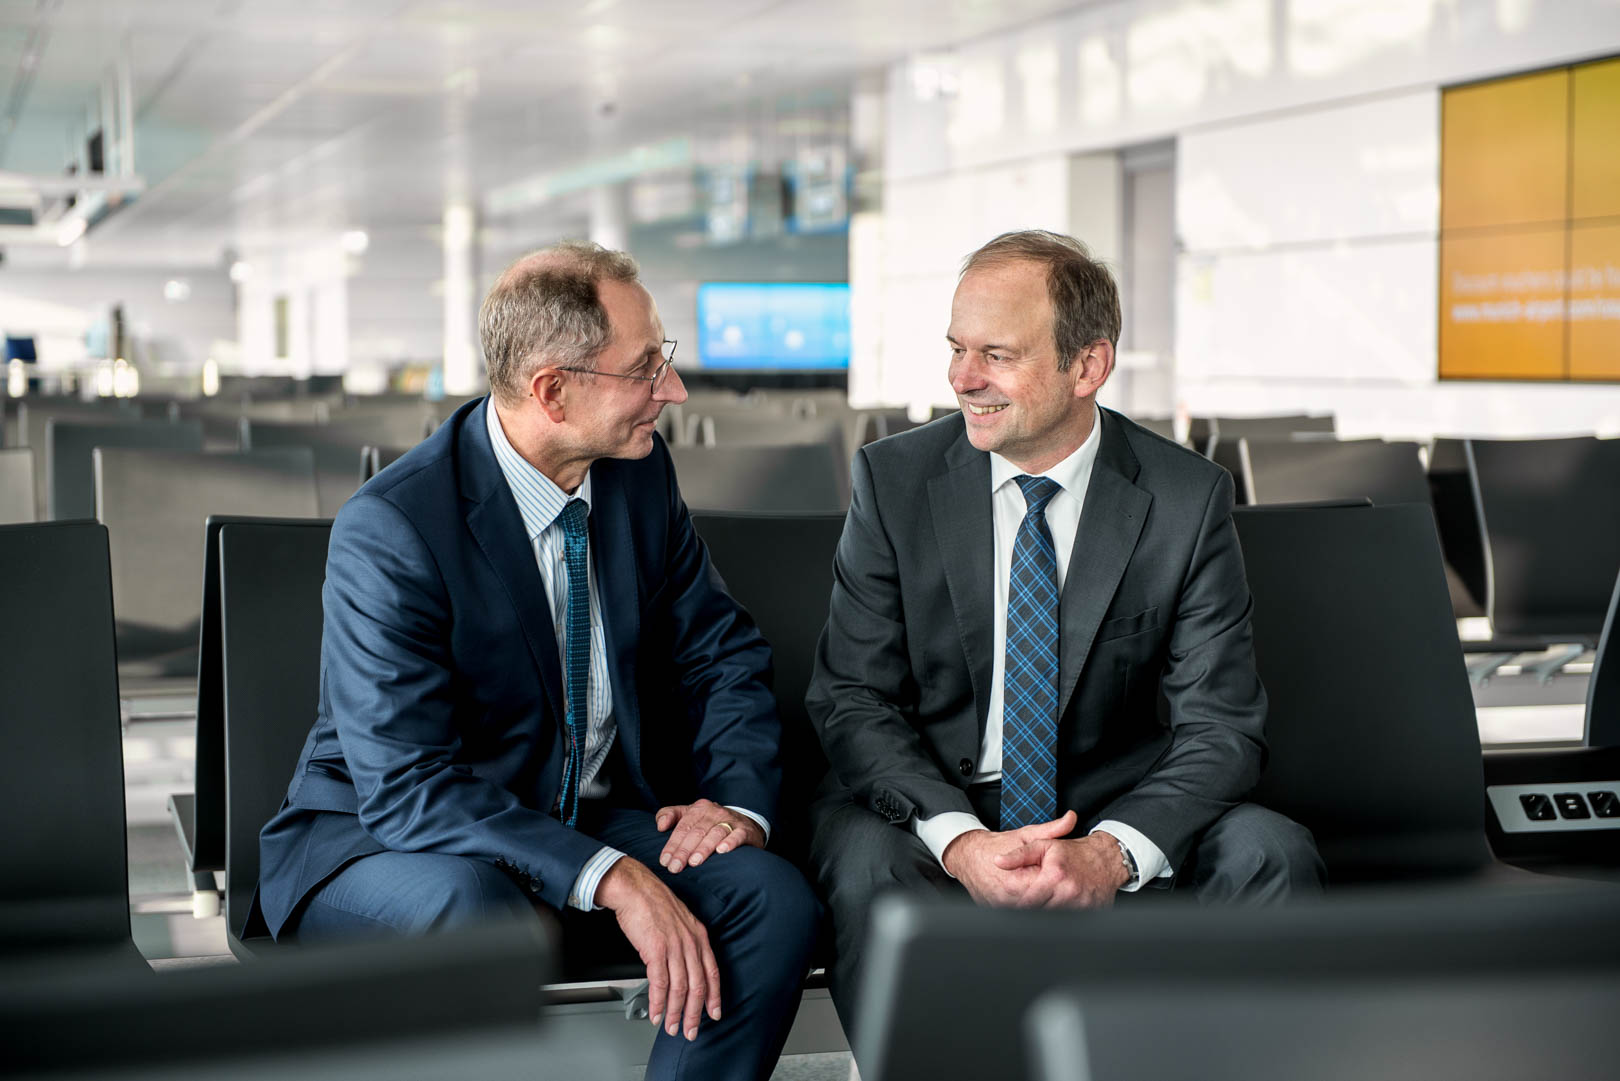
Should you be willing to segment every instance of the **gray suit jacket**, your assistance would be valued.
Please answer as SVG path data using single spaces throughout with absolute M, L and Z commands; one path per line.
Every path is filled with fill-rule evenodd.
M 1224 469 L 1106 409 L 1099 449 L 1060 601 L 1060 716 L 1057 760 L 1059 809 L 1075 809 L 1085 828 L 1104 818 L 1139 828 L 1179 868 L 1200 833 L 1253 787 L 1263 766 L 1265 699 L 1254 665 L 1250 624 L 1251 601 L 1231 514 L 1234 484 Z M 948 811 L 973 812 L 964 788 L 975 771 L 991 692 L 994 585 L 989 455 L 971 446 L 959 414 L 864 447 L 854 458 L 852 503 L 836 557 L 834 589 L 806 703 L 833 769 L 854 800 L 901 826 Z

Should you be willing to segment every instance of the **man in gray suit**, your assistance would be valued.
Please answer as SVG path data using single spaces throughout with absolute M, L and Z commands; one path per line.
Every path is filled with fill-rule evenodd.
M 1204 901 L 1272 901 L 1320 889 L 1323 868 L 1308 830 L 1243 799 L 1261 774 L 1266 701 L 1253 661 L 1248 587 L 1231 515 L 1234 483 L 1224 469 L 1095 403 L 1113 367 L 1122 316 L 1110 274 L 1073 238 L 1031 230 L 1000 236 L 967 258 L 951 309 L 949 377 L 962 413 L 863 448 L 853 460 L 853 501 L 836 557 L 834 590 L 806 703 L 833 769 L 813 812 L 812 869 L 834 920 L 837 955 L 830 982 L 846 1030 L 852 1027 L 870 901 L 886 888 L 961 894 L 990 905 L 1096 907 L 1145 885 L 1186 887 Z

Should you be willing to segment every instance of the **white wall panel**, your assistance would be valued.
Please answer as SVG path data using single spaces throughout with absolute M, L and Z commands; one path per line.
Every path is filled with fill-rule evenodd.
M 1178 263 L 1176 352 L 1179 375 L 1188 380 L 1238 377 L 1300 381 L 1349 379 L 1415 385 L 1433 382 L 1436 350 L 1436 244 L 1434 240 L 1348 243 L 1271 252 L 1181 256 Z
M 1427 89 L 1392 97 L 1196 131 L 1178 140 L 1176 223 L 1181 245 L 1188 251 L 1253 247 L 1398 234 L 1432 234 L 1438 229 L 1439 107 L 1437 90 Z

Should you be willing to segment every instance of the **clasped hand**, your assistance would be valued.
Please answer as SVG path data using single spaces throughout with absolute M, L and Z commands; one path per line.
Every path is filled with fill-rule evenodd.
M 978 903 L 1003 907 L 1093 908 L 1111 905 L 1116 891 L 1129 880 L 1117 843 L 1111 835 L 1100 833 L 1069 839 L 1078 819 L 1071 810 L 1058 819 L 1003 832 L 976 829 L 958 837 L 945 849 L 943 863 Z

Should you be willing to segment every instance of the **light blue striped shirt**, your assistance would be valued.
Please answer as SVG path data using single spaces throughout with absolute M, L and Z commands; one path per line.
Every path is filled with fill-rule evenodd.
M 571 497 L 512 448 L 502 428 L 491 398 L 486 406 L 487 424 L 493 451 L 515 499 L 538 564 L 553 619 L 553 627 L 561 658 L 566 666 L 565 638 L 568 588 L 564 549 L 564 531 L 558 519 Z M 609 780 L 598 777 L 616 734 L 611 687 L 606 665 L 606 649 L 593 564 L 587 545 L 590 631 L 590 657 L 587 698 L 587 731 L 580 793 L 581 799 L 599 799 L 608 794 Z M 606 845 L 583 867 L 567 899 L 570 906 L 588 911 L 595 909 L 594 894 L 602 878 L 623 853 Z M 589 472 L 573 497 L 590 504 L 591 486 Z
M 568 586 L 564 549 L 564 532 L 557 518 L 571 498 L 579 498 L 590 506 L 591 484 L 589 472 L 572 497 L 522 457 L 506 437 L 491 396 L 486 405 L 487 426 L 494 454 L 517 504 L 541 574 L 553 620 L 553 627 L 562 663 L 566 665 L 565 639 Z M 616 734 L 611 685 L 607 670 L 604 630 L 600 612 L 594 564 L 587 545 L 589 605 L 591 635 L 587 704 L 587 734 L 580 793 L 582 799 L 601 799 L 609 793 L 610 781 L 599 776 Z M 595 909 L 594 895 L 604 875 L 625 854 L 606 845 L 584 865 L 568 897 L 569 906 L 588 911 Z M 759 815 L 742 807 L 727 807 L 759 823 L 768 841 L 771 826 Z

